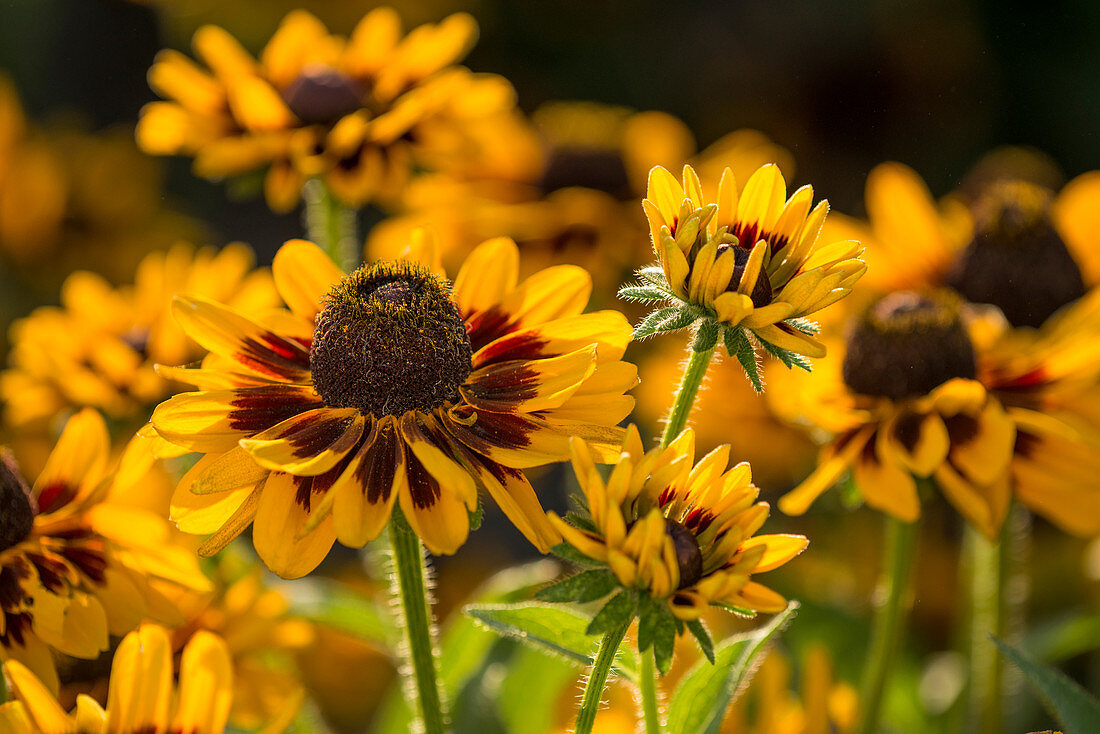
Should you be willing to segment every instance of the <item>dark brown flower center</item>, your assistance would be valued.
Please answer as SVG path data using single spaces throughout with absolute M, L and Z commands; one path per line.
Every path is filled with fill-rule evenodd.
M 420 265 L 406 262 L 365 265 L 338 283 L 325 298 L 324 307 L 317 318 L 310 359 L 314 387 L 329 407 L 353 407 L 368 415 L 401 415 L 411 409 L 428 412 L 458 398 L 458 389 L 471 370 L 471 346 L 464 323 L 446 285 Z
M 666 532 L 672 540 L 675 551 L 680 578 L 679 589 L 687 588 L 700 580 L 703 574 L 703 560 L 701 551 L 693 534 L 686 526 L 676 521 L 666 518 Z
M 0 551 L 5 550 L 25 540 L 32 532 L 37 506 L 31 490 L 21 473 L 10 451 L 0 448 Z
M 363 93 L 354 79 L 340 71 L 331 67 L 317 64 L 305 67 L 299 75 L 282 92 L 282 97 L 294 115 L 306 124 L 331 124 L 363 107 Z
M 538 186 L 547 193 L 570 187 L 582 187 L 601 191 L 623 200 L 630 198 L 632 193 L 625 164 L 620 153 L 616 150 L 593 147 L 553 147 Z
M 736 290 L 742 277 L 751 252 L 751 247 L 756 243 L 750 243 L 747 248 L 739 245 L 720 245 L 718 249 L 718 256 L 727 248 L 734 247 L 735 266 L 728 290 Z M 762 267 L 750 296 L 754 306 L 758 308 L 769 305 L 772 301 L 773 291 L 766 271 Z
M 974 378 L 976 374 L 974 349 L 960 315 L 958 298 L 945 292 L 923 295 L 911 292 L 897 292 L 880 299 L 850 329 L 842 372 L 844 382 L 856 393 L 895 399 L 924 395 L 952 378 Z
M 996 305 L 1013 326 L 1038 327 L 1057 310 L 1084 295 L 1085 289 L 1079 268 L 1055 229 L 1050 216 L 1051 193 L 1047 190 L 1019 180 L 993 185 L 975 206 L 975 235 L 949 273 L 948 283 L 971 302 Z

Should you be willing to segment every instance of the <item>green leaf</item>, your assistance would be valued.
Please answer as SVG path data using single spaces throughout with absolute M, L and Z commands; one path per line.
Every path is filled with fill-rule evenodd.
M 552 584 L 539 590 L 536 594 L 537 599 L 550 602 L 586 602 L 593 601 L 608 595 L 618 586 L 617 579 L 611 571 L 606 569 L 590 569 Z
M 701 620 L 693 620 L 687 622 L 687 626 L 698 642 L 701 650 L 709 662 L 713 665 L 715 662 L 714 648 L 712 639 L 708 631 Z
M 312 577 L 288 586 L 291 596 L 289 613 L 362 640 L 385 645 L 393 641 L 395 631 L 390 625 L 386 614 L 373 596 L 369 596 L 339 582 Z
M 1005 656 L 1024 673 L 1026 679 L 1050 714 L 1060 722 L 1066 734 L 1093 734 L 1100 720 L 1100 702 L 1083 688 L 1059 671 L 1051 667 L 1043 665 L 998 638 L 993 637 L 994 642 Z
M 728 707 L 742 686 L 750 680 L 757 666 L 758 659 L 773 639 L 792 619 L 798 607 L 797 602 L 791 602 L 785 611 L 778 614 L 765 626 L 752 632 L 732 637 L 722 642 L 715 652 L 714 665 L 701 661 L 685 675 L 671 700 L 666 731 L 670 734 L 713 734 L 717 732 Z
M 724 329 L 724 344 L 728 354 L 738 360 L 750 382 L 757 393 L 763 393 L 764 387 L 760 376 L 755 352 L 745 333 L 744 329 L 727 325 Z
M 812 363 L 808 358 L 777 346 L 762 339 L 761 343 L 767 352 L 778 359 L 789 369 L 797 367 L 807 372 L 812 372 L 813 368 Z
M 599 563 L 566 543 L 561 543 L 551 548 L 551 553 L 564 560 L 573 563 L 584 566 L 600 565 Z
M 635 327 L 632 337 L 635 340 L 643 339 L 653 334 L 657 331 L 657 326 L 678 312 L 678 309 L 674 307 L 666 307 L 654 311 L 646 315 Z
M 667 298 L 671 295 L 668 291 L 649 285 L 635 284 L 621 286 L 617 294 L 621 299 L 636 301 L 663 300 Z
M 496 697 L 496 704 L 501 720 L 509 734 L 547 734 L 555 721 L 560 698 L 566 687 L 576 679 L 577 672 L 574 664 L 528 647 L 517 646 L 507 664 L 507 672 Z
M 675 313 L 661 321 L 656 327 L 656 331 L 661 332 L 668 332 L 681 330 L 689 326 L 699 318 L 698 314 L 692 309 L 686 308 L 673 309 Z
M 692 346 L 693 351 L 698 352 L 703 352 L 708 351 L 714 348 L 717 342 L 719 334 L 719 326 L 717 322 L 709 320 L 704 320 L 700 324 L 696 332 Z
M 563 606 L 534 602 L 523 602 L 515 604 L 484 604 L 467 606 L 464 612 L 492 631 L 502 636 L 516 639 L 528 646 L 563 657 L 582 668 L 593 664 L 600 640 L 585 633 L 590 620 L 577 611 Z M 619 674 L 632 682 L 637 680 L 638 658 L 636 652 L 621 644 L 615 666 Z
M 671 666 L 677 632 L 677 628 L 675 619 L 670 611 L 665 614 L 659 614 L 653 644 L 656 667 L 662 675 L 667 674 Z M 664 606 L 667 612 L 667 605 Z
M 625 591 L 614 595 L 600 610 L 591 621 L 586 630 L 587 635 L 603 635 L 627 623 L 633 618 L 637 605 L 633 594 Z
M 817 336 L 822 329 L 818 323 L 806 318 L 792 318 L 785 320 L 785 323 L 806 335 L 811 336 Z

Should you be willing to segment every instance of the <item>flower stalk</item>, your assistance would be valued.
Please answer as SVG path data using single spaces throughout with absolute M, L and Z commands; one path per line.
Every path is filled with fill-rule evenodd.
M 302 192 L 305 208 L 304 220 L 309 239 L 321 247 L 344 272 L 352 272 L 359 264 L 356 212 L 337 201 L 321 179 L 315 178 L 307 181 Z
M 911 600 L 909 590 L 917 539 L 917 523 L 907 523 L 887 516 L 885 545 L 886 565 L 876 596 L 876 607 L 870 646 L 865 665 L 860 694 L 860 720 L 855 732 L 859 734 L 874 734 L 878 728 L 884 694 L 895 662 Z
M 399 508 L 394 507 L 389 529 L 390 542 L 394 568 L 391 580 L 404 624 L 406 663 L 411 672 L 413 707 L 416 716 L 421 720 L 425 734 L 442 734 L 445 730 L 438 679 L 424 551 L 421 541 L 408 525 Z
M 666 420 L 661 442 L 661 447 L 667 447 L 684 429 L 710 363 L 716 350 L 712 347 L 699 352 L 689 347 L 689 355 L 680 384 Z
M 994 734 L 1002 731 L 1004 695 L 1004 666 L 999 653 L 991 640 L 991 635 L 1002 639 L 1006 638 L 1008 612 L 1005 591 L 1009 579 L 1010 555 L 1010 543 L 1005 541 L 1011 537 L 1010 522 L 1006 522 L 998 538 L 992 542 L 968 524 L 965 529 L 963 548 L 969 579 L 970 595 L 969 636 L 969 677 L 968 716 L 975 734 Z
M 575 734 L 591 734 L 595 719 L 610 670 L 621 643 L 633 619 L 629 619 L 606 634 L 601 641 L 598 652 L 587 682 L 576 721 Z

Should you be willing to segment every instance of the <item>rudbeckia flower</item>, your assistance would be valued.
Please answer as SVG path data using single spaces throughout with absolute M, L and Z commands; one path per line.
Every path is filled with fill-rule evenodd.
M 199 570 L 192 551 L 178 543 L 168 522 L 153 512 L 118 500 L 146 478 L 153 461 L 140 442 L 132 442 L 115 472 L 108 469 L 110 444 L 104 420 L 92 410 L 84 410 L 69 420 L 44 469 L 32 484 L 24 478 L 8 452 L 0 452 L 0 658 L 21 661 L 54 692 L 59 683 L 51 649 L 77 658 L 94 659 L 108 647 L 108 636 L 128 633 L 145 618 L 176 624 L 183 621 L 170 596 L 188 590 L 201 593 L 210 586 Z
M 781 511 L 798 515 L 849 471 L 866 505 L 911 523 L 921 514 L 920 478 L 930 480 L 970 524 L 992 540 L 999 533 L 1013 496 L 1066 529 L 1086 534 L 1097 530 L 1096 513 L 1081 510 L 1100 501 L 1090 483 L 1100 467 L 1095 458 L 1096 382 L 1096 298 L 1072 307 L 1049 328 L 1006 341 L 1000 336 L 1009 328 L 996 310 L 979 315 L 952 292 L 942 290 L 923 293 L 899 291 L 879 300 L 851 326 L 840 359 L 809 376 L 796 377 L 779 392 L 787 397 L 778 407 L 784 415 L 800 417 L 834 436 L 822 451 L 816 471 L 778 503 Z
M 624 297 L 667 301 L 671 307 L 654 312 L 638 329 L 639 335 L 682 328 L 700 319 L 722 327 L 731 356 L 744 349 L 747 330 L 766 348 L 789 363 L 805 364 L 798 356 L 822 357 L 826 348 L 813 337 L 817 330 L 802 319 L 844 298 L 866 270 L 860 244 L 852 239 L 824 245 L 818 239 L 829 208 L 825 200 L 813 207 L 813 188 L 804 185 L 787 199 L 785 180 L 776 165 L 765 165 L 752 174 L 740 192 L 731 169 L 724 170 L 715 196 L 706 196 L 694 169 L 685 165 L 681 182 L 663 168 L 653 168 L 643 206 L 650 225 L 651 240 L 661 268 L 639 271 L 645 283 L 622 289 Z
M 106 709 L 89 696 L 78 696 L 75 710 L 67 713 L 47 687 L 29 670 L 13 660 L 4 664 L 3 671 L 15 700 L 0 706 L 0 728 L 13 734 L 53 734 L 57 732 L 76 731 L 88 734 L 165 734 L 169 732 L 187 732 L 191 734 L 222 734 L 226 727 L 233 696 L 233 672 L 226 642 L 214 634 L 200 631 L 193 636 L 184 648 L 179 665 L 178 681 L 174 678 L 172 649 L 167 631 L 159 626 L 147 624 L 123 638 L 113 658 Z M 291 715 L 270 723 L 264 731 L 273 734 L 284 730 L 290 723 Z
M 278 301 L 269 271 L 253 269 L 254 255 L 245 245 L 232 244 L 219 251 L 179 243 L 167 251 L 148 254 L 137 268 L 133 284 L 114 289 L 102 276 L 84 270 L 71 274 L 62 286 L 60 307 L 41 307 L 13 325 L 10 368 L 0 374 L 0 396 L 5 404 L 4 421 L 24 431 L 41 427 L 59 413 L 87 406 L 97 408 L 113 419 L 145 419 L 146 411 L 172 391 L 172 385 L 154 372 L 154 364 L 187 362 L 198 358 L 202 351 L 182 333 L 171 315 L 172 296 L 181 291 L 221 300 L 248 312 L 273 307 Z
M 264 187 L 269 207 L 278 212 L 294 208 L 305 180 L 320 176 L 337 199 L 356 207 L 383 196 L 397 197 L 418 164 L 459 152 L 465 144 L 461 127 L 470 121 L 513 107 L 515 94 L 509 82 L 496 75 L 477 75 L 455 64 L 471 49 L 478 31 L 474 20 L 465 13 L 454 14 L 436 25 L 423 25 L 402 36 L 400 18 L 392 8 L 381 7 L 365 15 L 348 38 L 332 35 L 316 17 L 301 9 L 287 15 L 256 61 L 227 31 L 213 25 L 198 29 L 192 41 L 196 55 L 208 66 L 206 70 L 177 51 L 162 50 L 148 73 L 151 87 L 168 100 L 145 106 L 136 132 L 140 147 L 151 154 L 194 156 L 195 173 L 211 179 L 267 168 Z
M 199 370 L 164 370 L 172 377 L 198 386 L 200 391 L 178 395 L 155 409 L 151 424 L 166 441 L 206 454 L 184 479 L 173 498 L 173 516 L 186 532 L 215 534 L 199 552 L 213 554 L 254 521 L 253 543 L 269 568 L 286 577 L 304 576 L 323 559 L 335 539 L 356 548 L 379 535 L 396 506 L 431 552 L 452 553 L 465 542 L 483 488 L 536 547 L 546 550 L 558 540 L 521 469 L 561 460 L 568 455 L 569 436 L 588 437 L 602 457 L 613 458 L 623 431 L 615 426 L 631 411 L 633 399 L 622 394 L 636 383 L 636 368 L 620 361 L 629 340 L 629 324 L 617 311 L 582 314 L 592 285 L 582 268 L 558 265 L 518 282 L 518 250 L 509 239 L 487 241 L 471 254 L 451 286 L 433 266 L 437 258 L 373 263 L 345 276 L 313 243 L 292 240 L 280 249 L 273 266 L 276 284 L 291 310 L 262 323 L 206 298 L 180 298 L 175 312 L 185 331 L 212 352 Z
M 743 462 L 728 470 L 730 446 L 720 446 L 695 463 L 695 435 L 688 428 L 667 447 L 645 452 L 637 428 L 629 427 L 619 459 L 605 481 L 596 469 L 596 457 L 585 440 L 572 440 L 572 464 L 584 496 L 585 514 L 573 514 L 564 519 L 551 512 L 548 516 L 567 544 L 591 561 L 606 566 L 613 576 L 611 588 L 602 588 L 604 595 L 616 588 L 639 594 L 647 604 L 642 611 L 643 616 L 654 613 L 675 619 L 676 628 L 682 632 L 685 622 L 696 637 L 706 635 L 698 621 L 712 604 L 745 613 L 782 611 L 788 603 L 782 596 L 754 580 L 752 575 L 776 569 L 798 555 L 808 544 L 806 537 L 793 535 L 755 535 L 769 515 L 769 504 L 757 501 L 760 490 L 751 482 L 751 468 Z M 642 650 L 648 646 L 642 638 L 638 641 Z

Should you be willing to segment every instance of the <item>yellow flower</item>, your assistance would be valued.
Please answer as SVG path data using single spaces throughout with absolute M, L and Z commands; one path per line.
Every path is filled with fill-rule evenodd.
M 220 734 L 225 730 L 233 697 L 233 673 L 229 651 L 223 639 L 207 632 L 197 632 L 182 652 L 178 682 L 173 678 L 173 653 L 167 630 L 148 623 L 125 637 L 114 654 L 106 709 L 89 696 L 79 695 L 74 712 L 67 713 L 45 685 L 29 670 L 15 661 L 4 663 L 3 671 L 16 700 L 0 705 L 0 730 L 14 734 L 53 734 L 74 730 L 86 734 L 164 734 L 171 732 L 187 732 L 193 734 Z M 264 731 L 272 734 L 283 730 L 290 722 L 291 714 L 271 723 Z
M 543 551 L 558 540 L 521 469 L 567 457 L 569 436 L 584 436 L 611 458 L 623 433 L 616 425 L 633 409 L 633 399 L 622 394 L 637 382 L 635 367 L 620 361 L 631 333 L 625 318 L 614 310 L 583 314 L 592 286 L 588 274 L 574 266 L 557 266 L 518 282 L 519 252 L 509 239 L 486 241 L 471 254 L 451 287 L 433 267 L 436 257 L 370 264 L 344 276 L 313 243 L 292 240 L 277 253 L 273 269 L 275 282 L 290 309 L 262 323 L 207 299 L 178 299 L 176 313 L 186 332 L 212 351 L 200 370 L 162 370 L 201 389 L 164 402 L 153 414 L 152 426 L 167 441 L 206 454 L 182 482 L 173 499 L 173 516 L 185 532 L 214 535 L 199 552 L 216 553 L 255 519 L 253 538 L 258 552 L 271 569 L 285 577 L 303 576 L 319 564 L 335 540 L 357 548 L 382 532 L 397 501 L 406 520 L 434 553 L 452 553 L 465 542 L 479 489 L 487 491 L 522 532 Z
M 137 268 L 133 285 L 114 289 L 102 276 L 83 270 L 70 275 L 61 290 L 61 307 L 42 307 L 13 325 L 10 367 L 0 375 L 0 396 L 5 404 L 4 421 L 20 429 L 39 428 L 59 414 L 86 406 L 95 407 L 114 419 L 144 419 L 147 409 L 172 392 L 172 383 L 153 372 L 155 363 L 179 363 L 197 359 L 202 352 L 185 336 L 171 315 L 171 298 L 179 292 L 223 300 L 249 313 L 273 306 L 278 300 L 268 271 L 254 270 L 252 250 L 240 244 L 230 245 L 219 251 L 179 244 L 168 251 L 148 254 Z
M 822 645 L 816 644 L 808 649 L 802 662 L 800 691 L 791 690 L 792 667 L 790 659 L 781 652 L 773 651 L 766 656 L 745 692 L 735 703 L 720 731 L 742 734 L 816 734 L 820 732 L 847 732 L 853 728 L 857 717 L 858 694 L 852 685 L 835 679 L 829 654 Z
M 951 286 L 972 302 L 993 304 L 1002 310 L 1011 325 L 1037 327 L 1059 309 L 1084 295 L 1088 288 L 1100 282 L 1100 265 L 1095 253 L 1100 251 L 1100 227 L 1094 213 L 1100 205 L 1100 178 L 1095 171 L 1072 181 L 1056 196 L 1044 187 L 1018 180 L 994 180 L 976 194 L 969 210 L 953 198 L 938 205 L 917 173 L 899 163 L 883 163 L 868 176 L 866 191 L 867 223 L 835 217 L 841 226 L 833 232 L 863 240 L 871 273 L 866 283 L 877 293 Z
M 589 444 L 577 438 L 572 443 L 572 463 L 591 516 L 573 525 L 554 514 L 548 515 L 567 543 L 591 559 L 607 565 L 624 588 L 641 590 L 653 599 L 665 601 L 675 617 L 683 621 L 697 621 L 710 605 L 770 613 L 782 611 L 787 605 L 784 597 L 751 579 L 752 575 L 776 569 L 800 553 L 808 545 L 805 537 L 793 535 L 754 535 L 769 515 L 769 504 L 757 501 L 759 490 L 752 484 L 750 466 L 743 462 L 728 470 L 729 446 L 720 446 L 694 465 L 695 435 L 688 428 L 667 448 L 644 451 L 638 431 L 631 425 L 624 440 L 620 457 L 606 481 L 599 476 Z
M 808 376 L 792 376 L 782 391 L 781 414 L 800 417 L 834 435 L 822 452 L 817 470 L 778 504 L 787 514 L 800 514 L 849 470 L 866 504 L 904 521 L 914 521 L 921 513 L 917 479 L 930 479 L 968 522 L 988 537 L 997 537 L 1013 495 L 1069 531 L 1095 534 L 1097 513 L 1082 510 L 1100 501 L 1091 483 L 1098 466 L 1095 449 L 1096 387 L 1097 298 L 1086 299 L 1038 333 L 1019 333 L 1006 342 L 1001 335 L 1008 328 L 996 311 L 965 319 L 961 299 L 947 291 L 924 293 L 896 292 L 877 301 L 851 327 L 840 357 Z
M 195 173 L 210 179 L 236 175 L 267 167 L 264 189 L 269 206 L 276 211 L 287 211 L 295 206 L 306 179 L 319 176 L 339 199 L 355 207 L 377 198 L 397 198 L 416 167 L 431 159 L 459 154 L 465 143 L 461 128 L 471 121 L 512 107 L 515 95 L 509 82 L 496 75 L 478 75 L 454 64 L 470 50 L 477 33 L 476 22 L 466 13 L 453 14 L 437 25 L 421 25 L 402 37 L 399 17 L 392 8 L 381 7 L 365 15 L 348 38 L 332 35 L 316 17 L 304 10 L 289 12 L 256 61 L 226 30 L 209 25 L 199 29 L 193 39 L 194 49 L 209 71 L 174 50 L 161 51 L 149 72 L 150 86 L 169 101 L 151 103 L 144 108 L 137 132 L 138 145 L 151 154 L 194 156 Z
M 401 251 L 413 229 L 429 226 L 436 230 L 445 263 L 457 262 L 478 243 L 491 236 L 506 235 L 517 241 L 529 269 L 567 262 L 582 265 L 593 275 L 597 292 L 611 291 L 646 255 L 646 225 L 637 208 L 637 200 L 644 196 L 648 173 L 654 165 L 678 167 L 696 153 L 694 137 L 682 121 L 661 111 L 642 111 L 591 102 L 562 101 L 543 104 L 528 119 L 517 112 L 485 118 L 475 128 L 469 157 L 440 161 L 438 173 L 422 176 L 410 184 L 403 201 L 405 211 L 371 229 L 367 251 L 372 258 L 391 258 Z M 764 162 L 790 156 L 757 131 L 743 130 L 729 134 L 697 156 L 701 166 L 730 166 L 746 175 Z
M 765 165 L 752 174 L 739 193 L 732 170 L 723 171 L 715 198 L 705 196 L 698 176 L 690 166 L 684 166 L 682 184 L 661 166 L 652 170 L 643 207 L 649 221 L 651 238 L 664 277 L 659 286 L 669 300 L 687 307 L 687 313 L 718 323 L 727 330 L 742 326 L 763 343 L 797 355 L 823 357 L 826 348 L 813 337 L 813 330 L 794 320 L 808 316 L 844 298 L 867 268 L 859 258 L 863 247 L 853 239 L 822 245 L 818 238 L 829 207 L 824 200 L 812 209 L 813 189 L 805 185 L 787 199 L 785 182 L 777 166 Z
M 185 590 L 202 591 L 208 588 L 191 551 L 176 542 L 170 525 L 157 514 L 120 499 L 145 482 L 154 461 L 141 441 L 132 442 L 115 472 L 108 471 L 109 440 L 103 419 L 92 410 L 84 410 L 71 418 L 42 472 L 32 486 L 24 479 L 8 453 L 0 464 L 0 493 L 4 510 L 0 516 L 0 609 L 3 613 L 0 629 L 0 658 L 20 660 L 52 690 L 58 690 L 58 678 L 51 649 L 78 658 L 94 659 L 108 647 L 108 634 L 121 635 L 136 627 L 145 618 L 176 624 L 183 618 L 166 596 Z
M 0 73 L 0 254 L 40 288 L 55 288 L 65 274 L 75 269 L 93 267 L 110 279 L 124 279 L 145 253 L 200 234 L 198 223 L 164 206 L 162 166 L 141 153 L 134 144 L 132 131 L 117 127 L 93 133 L 76 126 L 37 126 L 26 119 L 14 87 L 8 77 Z

